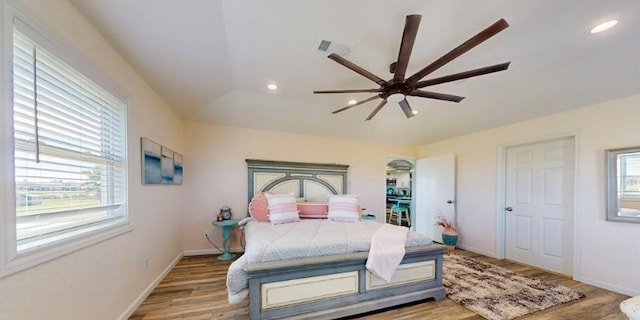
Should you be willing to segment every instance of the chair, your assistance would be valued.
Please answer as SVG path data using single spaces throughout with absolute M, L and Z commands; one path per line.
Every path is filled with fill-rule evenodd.
M 410 211 L 409 207 L 403 205 L 399 203 L 395 203 L 391 208 L 389 219 L 388 223 L 392 223 L 395 221 L 396 224 L 400 226 L 401 225 L 403 220 L 406 221 L 408 227 L 411 227 L 411 220 Z

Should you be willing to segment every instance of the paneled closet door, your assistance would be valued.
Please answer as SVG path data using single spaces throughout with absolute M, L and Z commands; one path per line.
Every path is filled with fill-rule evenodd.
M 572 275 L 573 239 L 574 159 L 574 139 L 571 137 L 525 145 L 509 147 L 506 153 L 506 192 L 505 196 L 506 246 L 506 258 L 565 274 Z

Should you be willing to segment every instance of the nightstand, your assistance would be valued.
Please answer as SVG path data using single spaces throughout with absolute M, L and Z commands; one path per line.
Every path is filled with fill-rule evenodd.
M 238 224 L 239 220 L 229 219 L 231 220 L 213 221 L 212 224 L 214 225 L 223 228 L 223 247 L 224 251 L 221 255 L 217 257 L 219 261 L 220 260 L 229 260 L 234 258 L 236 255 L 229 252 L 228 243 L 230 236 L 230 231 Z
M 372 214 L 364 214 L 361 216 L 363 220 L 376 220 L 376 216 Z

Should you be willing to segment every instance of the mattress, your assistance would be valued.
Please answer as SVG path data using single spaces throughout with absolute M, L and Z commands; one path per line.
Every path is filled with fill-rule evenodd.
M 246 245 L 244 254 L 230 265 L 227 275 L 227 285 L 230 304 L 237 304 L 246 298 L 248 294 L 248 278 L 242 268 L 247 264 L 339 254 L 368 251 L 371 244 L 371 237 L 383 224 L 375 221 L 365 220 L 354 223 L 338 222 L 322 219 L 305 219 L 299 222 L 275 225 L 266 222 L 250 221 L 245 228 Z M 424 235 L 409 231 L 405 247 L 428 245 L 432 243 L 431 239 Z

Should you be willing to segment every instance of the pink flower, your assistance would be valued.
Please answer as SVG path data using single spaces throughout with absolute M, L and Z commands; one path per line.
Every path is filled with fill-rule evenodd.
M 446 219 L 445 217 L 440 215 L 441 216 L 436 217 L 436 222 L 433 224 L 441 227 L 444 229 L 451 229 L 456 230 L 456 228 L 452 221 Z

